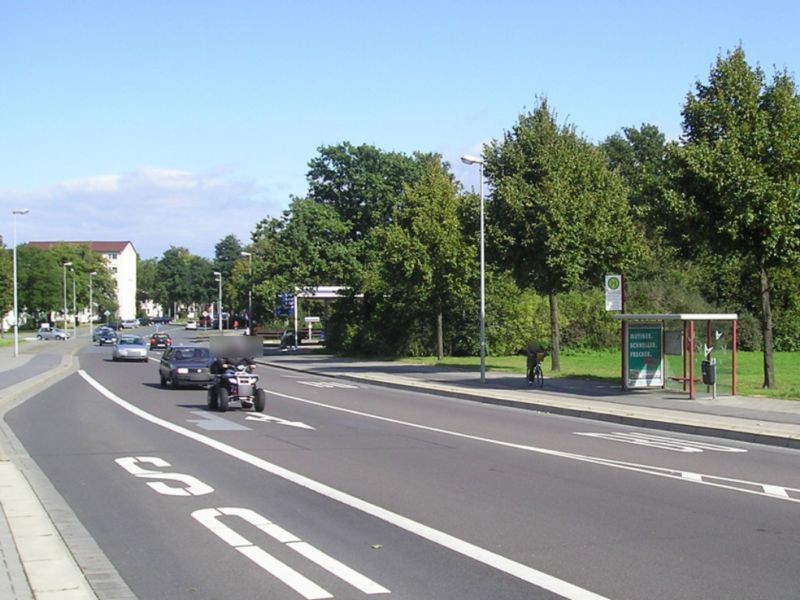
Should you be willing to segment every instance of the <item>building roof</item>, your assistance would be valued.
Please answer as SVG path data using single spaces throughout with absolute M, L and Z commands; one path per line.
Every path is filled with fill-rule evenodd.
M 133 248 L 135 253 L 135 248 L 130 241 L 65 241 L 36 241 L 28 242 L 28 245 L 46 250 L 51 248 L 57 244 L 84 245 L 83 244 L 89 245 L 92 251 L 100 253 L 121 252 L 129 245 Z

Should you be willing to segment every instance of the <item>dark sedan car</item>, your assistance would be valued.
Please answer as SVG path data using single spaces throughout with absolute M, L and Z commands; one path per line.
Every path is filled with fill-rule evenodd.
M 213 377 L 210 372 L 210 366 L 212 358 L 208 348 L 188 346 L 174 346 L 164 351 L 159 366 L 160 385 L 166 387 L 169 383 L 172 387 L 191 386 L 203 386 L 212 383 Z
M 117 334 L 113 329 L 109 328 L 100 328 L 96 333 L 96 338 L 100 346 L 106 345 L 107 344 L 112 345 L 116 344 L 117 340 Z
M 172 340 L 170 336 L 165 333 L 160 333 L 158 332 L 151 335 L 149 341 L 150 346 L 150 350 L 159 349 L 166 349 L 172 346 Z

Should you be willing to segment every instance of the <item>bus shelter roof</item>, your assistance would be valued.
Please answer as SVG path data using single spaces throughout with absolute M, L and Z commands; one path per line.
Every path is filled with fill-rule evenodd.
M 616 320 L 631 321 L 645 321 L 649 320 L 674 321 L 737 321 L 739 316 L 735 313 L 683 313 L 661 314 L 646 314 L 620 313 L 618 314 L 613 314 L 612 318 Z

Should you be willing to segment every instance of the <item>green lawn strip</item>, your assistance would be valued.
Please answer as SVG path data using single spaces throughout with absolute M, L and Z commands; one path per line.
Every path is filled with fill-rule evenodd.
M 741 352 L 737 352 L 737 395 L 800 400 L 800 352 L 775 352 L 774 359 L 777 387 L 771 390 L 763 390 L 763 354 L 759 352 Z M 550 356 L 543 363 L 545 376 L 550 378 L 567 377 L 587 378 L 617 383 L 620 378 L 620 354 L 614 351 L 595 351 L 597 352 L 561 353 L 561 372 L 550 371 Z M 440 362 L 433 356 L 401 359 L 404 363 L 438 365 L 475 370 L 480 368 L 479 357 L 446 357 Z M 486 358 L 486 365 L 489 370 L 510 372 L 524 375 L 526 366 L 526 356 L 491 356 Z M 719 389 L 730 388 L 730 367 L 721 362 L 718 373 Z M 669 357 L 671 366 L 669 372 L 671 374 L 681 368 L 679 357 Z M 698 356 L 695 377 L 700 378 L 699 361 L 703 358 Z

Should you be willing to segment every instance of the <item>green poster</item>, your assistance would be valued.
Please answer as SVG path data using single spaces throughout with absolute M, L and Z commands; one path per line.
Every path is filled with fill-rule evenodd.
M 660 387 L 664 386 L 663 334 L 661 326 L 638 326 L 632 325 L 627 328 L 626 350 L 627 354 L 626 375 L 626 387 L 630 388 L 651 387 Z

